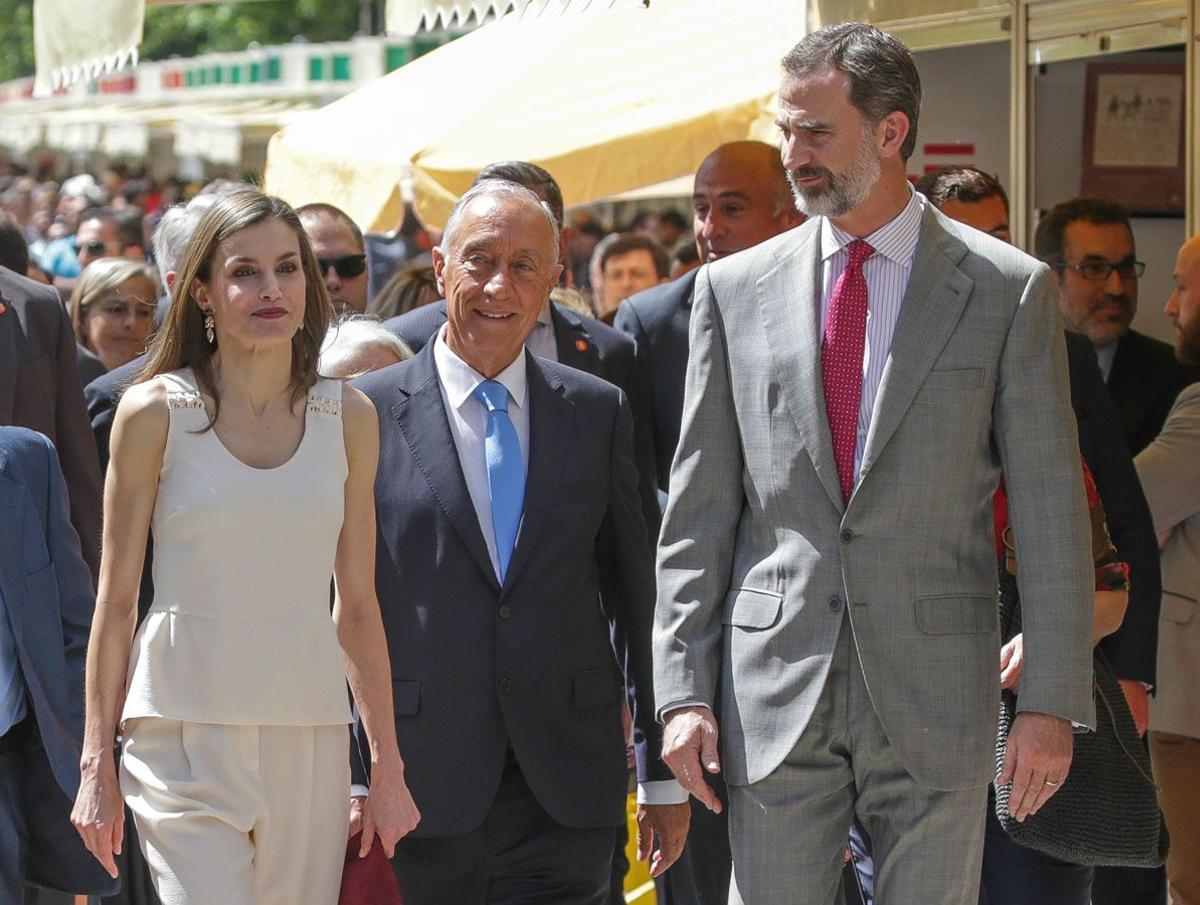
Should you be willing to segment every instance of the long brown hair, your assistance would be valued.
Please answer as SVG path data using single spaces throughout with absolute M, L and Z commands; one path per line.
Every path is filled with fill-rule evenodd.
M 213 261 L 218 246 L 239 231 L 260 222 L 275 220 L 285 223 L 297 236 L 305 284 L 305 307 L 302 325 L 292 339 L 291 387 L 293 404 L 302 399 L 318 380 L 319 352 L 334 311 L 317 261 L 297 214 L 285 201 L 248 187 L 221 197 L 202 216 L 188 245 L 171 293 L 171 302 L 165 319 L 150 348 L 150 360 L 137 378 L 139 383 L 185 367 L 191 367 L 199 384 L 214 399 L 214 412 L 207 427 L 211 428 L 216 421 L 220 398 L 215 386 L 212 358 L 216 348 L 206 338 L 202 310 L 190 291 L 195 278 L 206 284 L 210 281 Z

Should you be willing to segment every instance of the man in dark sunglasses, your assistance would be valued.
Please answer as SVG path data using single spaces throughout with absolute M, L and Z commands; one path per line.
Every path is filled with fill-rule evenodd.
M 322 203 L 313 203 L 299 208 L 297 212 L 317 258 L 330 296 L 337 313 L 365 313 L 368 301 L 368 283 L 364 240 L 360 229 L 347 214 L 334 206 Z

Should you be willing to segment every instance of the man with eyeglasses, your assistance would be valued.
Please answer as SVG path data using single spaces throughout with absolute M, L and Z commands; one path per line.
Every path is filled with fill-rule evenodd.
M 337 314 L 354 313 L 365 313 L 368 301 L 368 283 L 365 246 L 361 230 L 347 214 L 335 206 L 323 203 L 313 203 L 299 208 L 297 212 L 318 261 L 328 291 Z
M 1179 363 L 1171 346 L 1131 329 L 1138 303 L 1138 281 L 1146 266 L 1138 260 L 1128 211 L 1121 205 L 1104 199 L 1083 197 L 1070 200 L 1051 209 L 1040 222 L 1035 233 L 1035 255 L 1052 267 L 1056 278 L 1061 312 L 1068 329 L 1086 334 L 1096 348 L 1099 363 L 1132 454 L 1136 456 L 1158 436 L 1180 390 L 1200 377 L 1199 370 Z M 1094 905 L 1160 905 L 1166 900 L 1164 872 L 1160 869 L 1097 867 L 1092 892 Z
M 1035 254 L 1055 272 L 1061 313 L 1068 328 L 1087 335 L 1097 350 L 1100 366 L 1122 423 L 1131 452 L 1136 455 L 1157 436 L 1180 390 L 1200 376 L 1196 369 L 1178 363 L 1170 345 L 1131 329 L 1138 303 L 1138 280 L 1146 268 L 1137 258 L 1128 211 L 1119 204 L 1099 198 L 1076 198 L 1053 207 L 1039 223 L 1035 237 Z

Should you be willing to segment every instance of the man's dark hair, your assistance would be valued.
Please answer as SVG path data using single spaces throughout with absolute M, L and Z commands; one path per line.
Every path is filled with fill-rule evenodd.
M 113 214 L 112 220 L 116 223 L 117 231 L 117 240 L 123 250 L 130 247 L 140 247 L 144 248 L 146 244 L 140 215 L 129 213 Z
M 892 35 L 873 26 L 861 23 L 847 23 L 825 27 L 806 36 L 785 55 L 782 64 L 787 76 L 803 78 L 829 65 L 849 77 L 851 102 L 872 127 L 893 111 L 903 112 L 908 119 L 910 128 L 899 153 L 906 162 L 915 150 L 922 93 L 920 78 L 911 53 L 905 45 Z
M 620 235 L 602 251 L 600 259 L 600 267 L 602 274 L 609 260 L 635 251 L 643 250 L 649 253 L 652 257 L 658 278 L 663 279 L 669 276 L 670 266 L 670 260 L 668 254 L 661 244 L 646 236 L 638 233 L 625 233 Z
M 690 266 L 699 262 L 699 253 L 694 241 L 684 239 L 679 242 L 672 253 L 672 257 L 673 261 L 685 266 Z
M 1097 225 L 1120 224 L 1129 230 L 1131 238 L 1133 234 L 1128 209 L 1116 202 L 1096 197 L 1080 197 L 1055 205 L 1038 223 L 1034 237 L 1035 257 L 1050 265 L 1064 263 L 1066 229 L 1071 223 L 1082 220 Z
M 365 244 L 362 231 L 349 215 L 334 205 L 319 202 L 315 202 L 298 207 L 296 211 L 302 222 L 308 218 L 324 218 L 339 222 L 346 226 L 352 234 L 359 249 L 365 251 Z
M 673 208 L 669 208 L 659 214 L 659 220 L 660 224 L 667 224 L 675 227 L 678 231 L 683 232 L 687 231 L 691 226 L 690 221 L 686 218 L 677 210 Z
M 28 269 L 29 259 L 27 242 L 17 221 L 8 212 L 0 211 L 0 265 L 24 276 Z
M 529 189 L 550 206 L 560 230 L 564 222 L 564 204 L 560 187 L 548 171 L 537 165 L 529 162 L 512 160 L 493 163 L 480 170 L 472 184 L 476 185 L 487 179 L 497 179 L 515 183 Z
M 992 197 L 999 197 L 1007 212 L 1009 205 L 1007 195 L 1002 185 L 995 177 L 972 166 L 951 165 L 942 167 L 921 177 L 915 184 L 916 190 L 924 195 L 939 209 L 947 202 L 954 201 L 969 204 L 978 203 Z
M 593 220 L 589 220 L 574 228 L 576 235 L 585 235 L 594 237 L 598 240 L 602 238 L 609 233 L 597 222 Z

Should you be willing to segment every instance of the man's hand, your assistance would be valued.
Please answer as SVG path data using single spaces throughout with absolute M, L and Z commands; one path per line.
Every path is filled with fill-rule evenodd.
M 1120 684 L 1135 723 L 1139 736 L 1144 736 L 1148 728 L 1149 708 L 1148 690 L 1141 681 L 1121 679 Z
M 1018 633 L 1002 648 L 1000 661 L 1001 673 L 1001 689 L 1018 689 L 1023 668 L 1023 633 Z
M 1073 732 L 1069 720 L 1037 712 L 1022 712 L 1017 714 L 1010 733 L 1004 762 L 997 786 L 1013 783 L 1009 798 L 1009 811 L 1019 822 L 1035 812 L 1060 789 L 1067 776 L 1073 756 Z
M 365 800 L 367 796 L 355 796 L 350 799 L 350 818 L 348 838 L 352 837 L 362 829 L 362 824 Z
M 690 824 L 691 807 L 689 802 L 671 805 L 638 805 L 636 817 L 638 831 L 637 860 L 649 862 L 651 878 L 656 878 L 666 871 L 678 858 L 684 848 Z M 658 847 L 653 846 L 657 836 Z
M 722 813 L 722 803 L 705 780 L 704 771 L 715 774 L 720 771 L 718 751 L 718 727 L 711 709 L 704 706 L 690 706 L 673 709 L 668 713 L 663 735 L 663 759 L 684 789 L 715 813 Z

